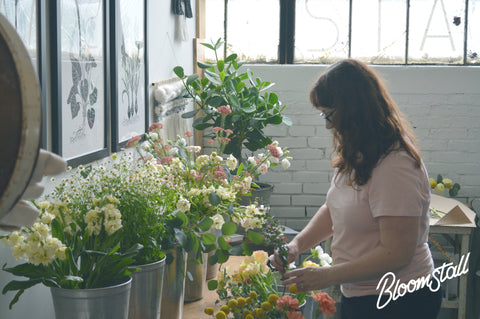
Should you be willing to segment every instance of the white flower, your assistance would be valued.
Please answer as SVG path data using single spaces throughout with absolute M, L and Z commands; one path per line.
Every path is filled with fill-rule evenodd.
M 188 211 L 190 208 L 190 202 L 186 199 L 182 198 L 179 200 L 178 201 L 176 205 L 176 208 L 180 210 L 180 211 L 184 213 Z
M 230 170 L 234 170 L 237 166 L 237 160 L 231 153 L 226 162 L 226 163 L 228 167 Z
M 46 212 L 41 215 L 40 221 L 45 224 L 50 224 L 55 217 L 54 215 L 47 212 Z
M 202 167 L 208 164 L 209 160 L 210 160 L 208 155 L 200 155 L 196 160 L 196 164 L 197 166 Z
M 326 253 L 322 253 L 319 257 L 320 262 L 322 267 L 329 267 L 333 261 L 330 255 Z
M 289 160 L 286 158 L 284 158 L 281 162 L 281 164 L 284 169 L 288 169 L 289 168 L 291 164 Z
M 217 214 L 212 217 L 213 223 L 212 227 L 213 227 L 218 230 L 222 228 L 222 227 L 225 222 L 223 216 L 219 214 Z
M 247 217 L 252 217 L 259 213 L 259 211 L 256 205 L 252 204 L 252 205 L 247 206 L 245 210 L 245 213 Z
M 155 132 L 151 132 L 149 135 L 152 140 L 153 141 L 157 141 L 159 137 L 158 135 L 159 134 Z
M 250 157 L 249 156 L 247 160 L 250 164 L 255 165 L 256 165 L 256 162 L 255 157 L 251 156 Z
M 179 151 L 180 150 L 176 147 L 174 147 L 169 150 L 169 155 L 172 156 L 177 156 Z
M 320 257 L 324 252 L 323 248 L 319 245 L 318 245 L 313 249 L 315 249 L 316 257 L 319 258 L 320 258 Z
M 141 145 L 141 149 L 143 149 L 145 151 L 149 151 L 150 147 L 151 147 L 151 143 L 148 141 L 144 141 Z

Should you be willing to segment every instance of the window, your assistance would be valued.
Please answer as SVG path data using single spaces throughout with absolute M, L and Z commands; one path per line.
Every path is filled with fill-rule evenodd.
M 207 14 L 206 21 L 206 37 L 216 40 L 219 36 L 227 40 L 227 50 L 244 55 L 244 60 L 252 62 L 305 63 L 330 63 L 348 57 L 353 57 L 371 64 L 451 64 L 456 65 L 480 63 L 478 56 L 480 49 L 480 0 L 264 0 L 260 1 L 248 0 L 204 0 Z M 214 20 L 208 16 L 211 12 L 216 12 Z

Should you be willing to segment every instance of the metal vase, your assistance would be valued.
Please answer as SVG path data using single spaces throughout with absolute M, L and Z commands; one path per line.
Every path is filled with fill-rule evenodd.
M 160 319 L 161 300 L 162 294 L 162 288 L 165 266 L 165 257 L 161 260 L 153 263 L 143 265 L 133 266 L 140 268 L 142 270 L 132 273 L 132 284 L 130 298 L 129 319 Z
M 127 319 L 128 317 L 130 292 L 132 279 L 129 277 L 127 281 L 117 285 L 107 287 L 90 289 L 76 289 L 50 288 L 52 296 L 55 314 L 55 319 L 91 319 L 95 318 L 110 319 Z
M 186 265 L 186 254 L 182 248 L 176 248 L 169 251 L 174 257 L 171 264 L 166 264 L 164 274 L 162 298 L 161 305 L 161 314 L 160 318 L 177 319 L 182 319 L 184 300 Z
M 203 298 L 205 294 L 206 284 L 206 280 L 208 260 L 208 253 L 201 253 L 202 257 L 202 261 L 196 261 L 196 255 L 193 251 L 188 253 L 187 262 L 187 273 L 191 274 L 192 278 L 190 279 L 188 275 L 185 281 L 185 302 L 190 302 L 198 300 Z

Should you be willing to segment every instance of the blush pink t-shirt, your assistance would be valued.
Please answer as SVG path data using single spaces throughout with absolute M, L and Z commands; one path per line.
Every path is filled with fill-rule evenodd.
M 426 170 L 423 164 L 416 168 L 414 159 L 405 151 L 393 151 L 380 161 L 373 170 L 371 177 L 365 185 L 352 187 L 347 185 L 345 176 L 341 175 L 333 179 L 326 198 L 326 204 L 330 212 L 333 225 L 333 236 L 331 247 L 334 264 L 341 264 L 355 259 L 376 248 L 380 243 L 380 237 L 379 224 L 377 218 L 381 216 L 420 216 L 419 236 L 414 256 L 409 265 L 395 271 L 396 279 L 406 284 L 410 279 L 415 279 L 427 275 L 433 271 L 433 262 L 427 242 L 429 229 L 429 217 L 430 187 Z M 383 274 L 376 279 L 341 284 L 342 291 L 347 296 L 379 295 L 380 291 L 375 290 Z

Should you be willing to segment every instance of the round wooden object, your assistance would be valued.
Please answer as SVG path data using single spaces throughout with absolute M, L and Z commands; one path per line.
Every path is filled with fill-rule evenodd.
M 41 102 L 37 77 L 27 51 L 15 30 L 4 16 L 0 15 L 0 218 L 10 211 L 20 198 L 31 178 L 39 152 L 41 125 Z

